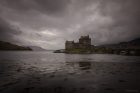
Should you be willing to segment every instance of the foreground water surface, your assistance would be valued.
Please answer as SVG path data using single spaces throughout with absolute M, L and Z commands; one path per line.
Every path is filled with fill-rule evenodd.
M 6 51 L 8 52 L 0 52 L 0 93 L 139 93 L 140 91 L 140 57 L 136 56 L 123 56 L 119 55 L 103 54 L 60 54 L 50 52 L 52 51 L 36 52 L 18 52 L 20 51 L 14 52 L 10 52 Z

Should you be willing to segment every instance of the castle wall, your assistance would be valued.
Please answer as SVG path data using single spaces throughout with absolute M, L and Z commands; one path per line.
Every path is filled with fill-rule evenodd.
M 73 41 L 66 41 L 65 45 L 65 49 L 68 50 L 80 49 L 83 50 L 90 50 L 93 46 L 91 44 L 91 38 L 88 37 L 90 36 L 81 36 L 79 40 L 80 41 L 76 43 Z
M 66 41 L 65 46 L 66 51 L 67 50 L 75 48 L 74 47 L 74 42 L 72 41 Z

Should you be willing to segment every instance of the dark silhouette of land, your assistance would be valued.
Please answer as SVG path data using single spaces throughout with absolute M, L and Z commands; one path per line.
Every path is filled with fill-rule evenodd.
M 28 46 L 34 51 L 47 51 L 47 50 L 41 47 L 35 46 Z
M 32 49 L 28 47 L 21 46 L 13 44 L 8 42 L 2 41 L 0 41 L 0 50 L 3 51 L 7 51 L 5 50 L 10 51 L 16 50 L 21 51 L 26 51 L 24 50 L 28 51 L 32 51 Z

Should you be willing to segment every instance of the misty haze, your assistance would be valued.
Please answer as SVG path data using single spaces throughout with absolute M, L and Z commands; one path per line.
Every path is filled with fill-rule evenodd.
M 140 93 L 140 5 L 140 0 L 0 0 L 0 93 Z

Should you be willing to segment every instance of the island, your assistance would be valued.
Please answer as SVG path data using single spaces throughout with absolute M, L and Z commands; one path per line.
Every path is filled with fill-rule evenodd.
M 96 46 L 91 44 L 91 37 L 90 39 L 89 35 L 85 36 L 82 36 L 80 37 L 78 42 L 72 41 L 66 41 L 65 44 L 65 49 L 62 49 L 54 51 L 54 53 L 60 53 L 75 54 L 113 54 L 128 55 L 140 56 L 140 38 L 135 39 L 127 42 L 121 42 L 117 44 L 108 44 Z

